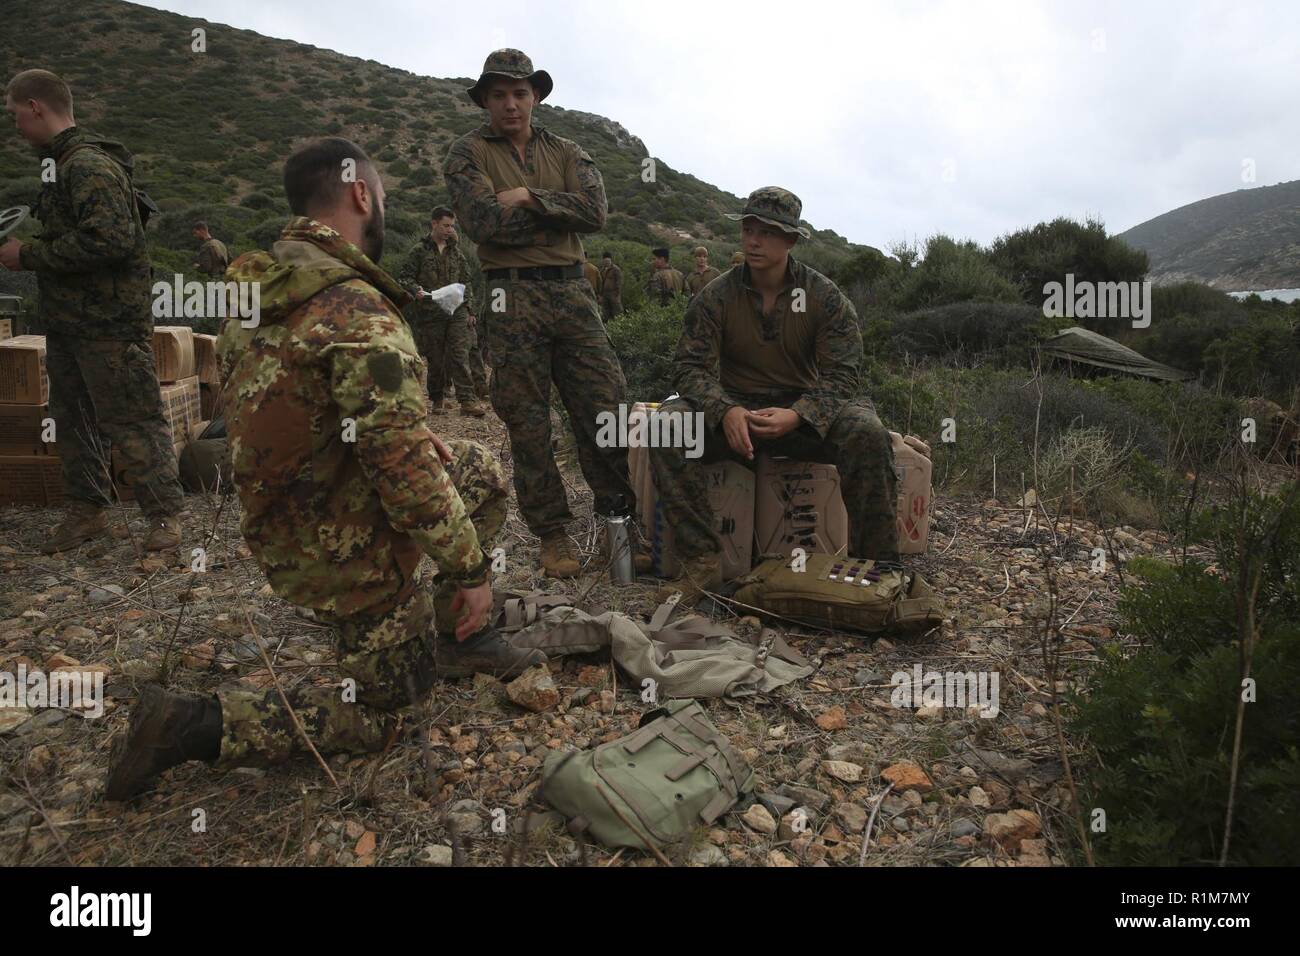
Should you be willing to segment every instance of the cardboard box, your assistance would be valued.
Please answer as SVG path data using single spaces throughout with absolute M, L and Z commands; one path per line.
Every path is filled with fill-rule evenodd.
M 61 475 L 61 459 L 48 455 L 30 456 L 0 456 L 0 504 L 29 504 L 43 506 L 53 505 L 62 501 L 64 496 Z
M 803 548 L 807 553 L 847 553 L 848 535 L 848 516 L 841 496 L 839 475 L 835 466 L 778 458 L 760 452 L 756 469 L 755 524 L 757 555 L 790 555 L 795 547 Z
M 52 430 L 55 441 L 45 442 L 42 438 L 51 434 L 51 429 L 46 426 L 54 424 L 49 415 L 48 404 L 34 405 L 0 404 L 0 456 L 57 455 L 57 426 Z
M 0 340 L 9 339 L 13 337 L 13 320 L 9 318 L 0 319 Z
M 195 375 L 195 353 L 192 328 L 185 326 L 156 326 L 153 331 L 152 342 L 157 376 L 160 383 L 180 381 Z
M 209 420 L 202 420 L 192 425 L 188 438 L 191 442 L 199 440 L 202 433 L 212 422 Z
M 210 421 L 222 416 L 223 410 L 223 398 L 220 386 L 200 383 L 200 412 L 203 420 Z
M 163 407 L 163 413 L 171 431 L 173 444 L 186 440 L 193 425 L 202 420 L 199 384 L 196 376 L 191 376 L 178 382 L 162 385 L 160 391 Z
M 40 405 L 49 402 L 49 387 L 46 369 L 46 344 L 44 336 L 32 335 L 22 335 L 0 341 L 0 403 Z
M 896 509 L 900 554 L 920 554 L 926 552 L 933 504 L 932 469 L 929 447 L 915 436 L 904 437 L 897 433 L 891 432 L 896 471 L 898 475 L 898 501 Z
M 193 338 L 193 345 L 195 364 L 195 371 L 201 384 L 217 385 L 220 381 L 216 350 L 217 335 L 194 333 Z

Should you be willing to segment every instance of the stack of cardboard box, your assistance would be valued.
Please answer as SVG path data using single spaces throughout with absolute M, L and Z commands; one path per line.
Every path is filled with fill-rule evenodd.
M 199 382 L 202 420 L 211 421 L 221 416 L 221 389 L 216 352 L 217 335 L 195 334 L 193 340 L 195 359 L 195 369 Z
M 731 460 L 704 466 L 706 486 L 715 517 L 715 529 L 721 542 L 723 580 L 730 580 L 748 572 L 759 555 L 788 554 L 801 547 L 808 553 L 848 553 L 848 520 L 837 469 L 832 465 L 790 460 L 759 453 L 753 471 Z M 929 448 L 917 438 L 891 433 L 896 467 L 899 473 L 897 513 L 901 554 L 925 553 L 928 545 L 929 518 L 932 505 Z M 637 497 L 640 523 L 649 543 L 656 576 L 674 576 L 680 564 L 672 552 L 673 528 L 656 491 L 646 446 L 629 448 L 629 475 Z M 650 411 L 655 407 L 639 404 L 633 410 Z
M 24 335 L 0 339 L 0 503 L 50 505 L 61 501 L 63 496 L 56 442 L 57 432 L 48 411 L 49 387 L 46 371 L 46 349 L 44 336 Z

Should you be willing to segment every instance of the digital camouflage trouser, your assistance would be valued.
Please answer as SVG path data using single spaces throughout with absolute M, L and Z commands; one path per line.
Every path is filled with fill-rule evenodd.
M 486 333 L 482 325 L 483 319 L 479 318 L 474 327 L 470 328 L 471 344 L 469 352 L 469 366 L 477 397 L 482 401 L 489 401 L 490 397 L 484 346 L 486 337 Z
M 456 399 L 462 403 L 475 400 L 474 385 L 470 370 L 470 350 L 471 336 L 465 311 L 459 308 L 454 315 L 434 314 L 426 311 L 416 315 L 412 327 L 418 350 L 428 363 L 427 394 L 436 401 L 440 400 L 449 384 L 454 385 Z
M 179 482 L 171 432 L 164 418 L 152 347 L 149 341 L 90 340 L 64 334 L 46 335 L 46 361 L 50 387 L 50 416 L 54 421 L 65 496 L 69 499 L 103 505 L 111 504 L 110 451 L 120 457 L 124 480 L 129 482 L 142 511 L 151 518 L 177 514 L 183 508 L 183 493 Z
M 623 311 L 620 296 L 603 296 L 601 302 L 601 311 L 603 321 L 607 323 Z
M 393 609 L 342 618 L 317 615 L 333 626 L 338 667 L 344 685 L 303 686 L 285 691 L 290 703 L 317 750 L 323 755 L 341 752 L 370 752 L 384 748 L 394 724 L 395 712 L 425 697 L 435 681 L 437 652 L 440 641 L 452 640 L 455 616 L 450 609 L 457 587 L 437 574 L 429 591 L 412 583 Z M 225 766 L 263 766 L 284 761 L 307 750 L 276 690 L 220 692 L 224 728 L 218 764 Z M 499 462 L 483 447 L 470 441 L 447 442 L 455 460 L 447 467 L 484 548 L 489 551 L 506 518 L 508 487 Z M 355 681 L 355 695 L 346 680 Z
M 549 397 L 553 382 L 567 413 L 576 438 L 580 468 L 594 496 L 596 513 L 607 513 L 622 496 L 629 508 L 635 508 L 635 496 L 629 482 L 626 447 L 597 447 L 598 413 L 606 410 L 616 415 L 619 404 L 627 401 L 625 379 L 585 277 L 556 281 L 491 279 L 487 281 L 487 302 L 493 302 L 496 288 L 504 289 L 504 311 L 488 315 L 488 345 L 493 365 L 492 404 L 509 432 L 514 463 L 513 478 L 520 512 L 532 533 L 541 536 L 562 529 L 571 518 L 565 487 L 553 453 Z
M 863 404 L 846 405 L 832 423 L 824 441 L 806 422 L 779 439 L 769 441 L 750 438 L 756 450 L 793 459 L 834 465 L 840 474 L 841 490 L 849 521 L 849 546 L 850 556 L 878 560 L 898 560 L 896 515 L 897 478 L 890 436 L 873 409 Z M 722 429 L 705 429 L 703 456 L 687 460 L 684 448 L 651 448 L 649 452 L 656 488 L 674 532 L 674 549 L 680 558 L 692 558 L 721 551 L 701 465 L 729 459 L 753 467 L 730 448 Z M 751 410 L 770 406 L 788 407 L 789 402 L 750 397 L 742 403 Z M 661 405 L 659 412 L 692 412 L 690 402 L 680 398 Z

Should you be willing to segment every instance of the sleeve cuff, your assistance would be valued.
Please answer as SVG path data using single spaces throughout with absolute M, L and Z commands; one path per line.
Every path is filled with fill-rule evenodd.
M 447 574 L 451 581 L 464 588 L 472 588 L 480 586 L 488 581 L 491 564 L 490 557 L 480 549 L 481 558 L 476 566 L 465 572 Z
M 815 402 L 805 398 L 801 398 L 792 405 L 792 410 L 796 412 L 820 437 L 824 439 L 828 430 L 827 426 Z

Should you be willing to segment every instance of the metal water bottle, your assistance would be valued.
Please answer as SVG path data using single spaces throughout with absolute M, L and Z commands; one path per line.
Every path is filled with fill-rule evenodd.
M 608 553 L 611 559 L 610 572 L 611 582 L 618 584 L 627 584 L 635 582 L 635 573 L 629 529 L 630 517 L 626 512 L 625 500 L 621 495 L 614 507 L 606 517 L 606 532 Z

